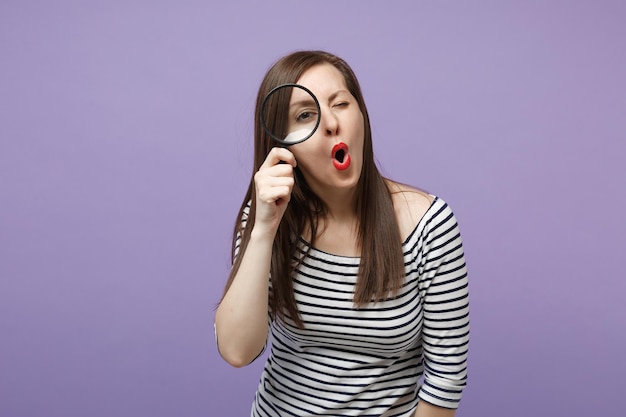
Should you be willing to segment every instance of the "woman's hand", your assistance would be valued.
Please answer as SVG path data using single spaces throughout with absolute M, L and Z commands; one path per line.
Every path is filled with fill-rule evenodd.
M 261 167 L 254 176 L 256 196 L 255 231 L 257 231 L 275 234 L 286 209 L 287 205 L 290 200 L 294 182 L 293 170 L 296 166 L 296 161 L 294 156 L 290 151 L 285 148 L 274 147 L 269 153 Z

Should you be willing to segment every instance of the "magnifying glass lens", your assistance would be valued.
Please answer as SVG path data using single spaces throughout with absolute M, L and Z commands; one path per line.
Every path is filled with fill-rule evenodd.
M 312 136 L 320 122 L 320 107 L 317 98 L 305 87 L 295 84 L 284 84 L 273 89 L 264 99 L 261 110 L 261 122 L 265 130 L 272 138 L 283 146 L 287 146 L 302 142 Z

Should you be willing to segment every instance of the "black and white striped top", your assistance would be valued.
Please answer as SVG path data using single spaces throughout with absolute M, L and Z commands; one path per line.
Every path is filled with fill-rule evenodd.
M 298 307 L 306 328 L 301 331 L 288 319 L 271 323 L 271 350 L 252 407 L 251 416 L 412 416 L 419 400 L 449 408 L 457 408 L 466 381 L 466 364 L 469 334 L 468 283 L 461 238 L 454 214 L 442 199 L 435 198 L 429 209 L 403 245 L 406 275 L 406 282 L 397 297 L 355 309 L 352 299 L 359 265 L 359 258 L 333 255 L 311 248 L 309 255 L 294 274 L 294 288 Z

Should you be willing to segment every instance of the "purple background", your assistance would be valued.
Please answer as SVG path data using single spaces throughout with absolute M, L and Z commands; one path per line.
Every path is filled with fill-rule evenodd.
M 372 119 L 377 158 L 385 175 L 424 188 L 445 198 L 454 208 L 462 228 L 471 276 L 472 330 L 469 385 L 457 416 L 581 416 L 626 415 L 623 392 L 626 369 L 626 315 L 623 261 L 626 232 L 626 24 L 626 4 L 622 1 L 312 1 L 105 1 L 1 1 L 0 8 L 0 416 L 119 416 L 247 416 L 263 360 L 243 369 L 230 368 L 217 356 L 212 327 L 214 312 L 228 272 L 231 227 L 250 174 L 252 117 L 256 89 L 267 67 L 279 57 L 295 49 L 322 48 L 343 56 L 359 75 Z

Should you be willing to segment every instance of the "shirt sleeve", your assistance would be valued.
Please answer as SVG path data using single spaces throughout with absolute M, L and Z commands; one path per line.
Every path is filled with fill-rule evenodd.
M 467 379 L 467 360 L 469 337 L 469 313 L 468 280 L 464 253 L 458 223 L 450 207 L 439 198 L 431 208 L 433 212 L 423 231 L 422 257 L 420 263 L 420 291 L 423 302 L 424 319 L 423 323 L 424 379 L 418 395 L 420 399 L 437 406 L 454 409 L 458 407 Z
M 245 229 L 249 215 L 251 204 L 251 202 L 247 202 L 249 203 L 244 207 L 241 218 L 241 230 Z M 233 247 L 233 260 L 235 260 L 238 256 L 242 238 L 241 232 L 239 231 L 236 236 L 235 243 Z

